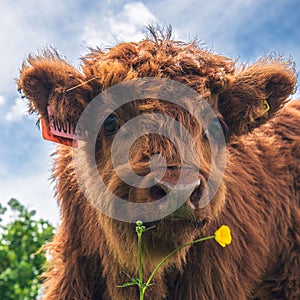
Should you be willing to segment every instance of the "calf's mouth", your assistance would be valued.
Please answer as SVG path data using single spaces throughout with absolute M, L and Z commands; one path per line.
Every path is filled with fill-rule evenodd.
M 159 219 L 158 221 L 166 224 L 180 222 L 178 223 L 187 224 L 195 226 L 203 226 L 209 217 L 207 206 L 208 204 L 208 193 L 206 187 L 206 178 L 196 169 L 188 167 L 181 167 L 172 165 L 165 168 L 157 168 L 147 175 L 145 177 L 143 184 L 146 188 L 142 188 L 136 187 L 132 188 L 129 194 L 128 201 L 139 203 L 152 203 L 153 210 L 162 215 L 161 222 Z M 143 215 L 148 213 L 144 211 L 145 212 L 141 212 L 140 218 L 143 222 Z M 165 215 L 161 213 L 165 211 Z

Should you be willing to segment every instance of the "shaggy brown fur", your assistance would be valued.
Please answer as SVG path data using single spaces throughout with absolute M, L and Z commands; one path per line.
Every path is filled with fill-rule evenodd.
M 235 62 L 199 48 L 195 42 L 187 44 L 171 40 L 170 33 L 162 38 L 153 32 L 153 37 L 138 43 L 123 43 L 105 52 L 94 50 L 82 60 L 82 72 L 76 70 L 56 54 L 48 52 L 36 57 L 31 56 L 23 66 L 18 84 L 25 97 L 29 99 L 30 111 L 36 112 L 47 121 L 46 106 L 50 105 L 57 116 L 63 120 L 67 118 L 77 121 L 83 110 L 98 93 L 120 82 L 143 77 L 169 78 L 183 83 L 197 91 L 213 108 L 227 134 L 226 157 L 226 168 L 222 183 L 212 201 L 203 209 L 189 206 L 190 200 L 181 213 L 182 220 L 168 218 L 155 222 L 156 228 L 144 234 L 144 272 L 146 278 L 160 259 L 181 244 L 202 236 L 211 235 L 222 224 L 230 225 L 234 242 L 224 250 L 213 240 L 198 244 L 180 252 L 159 271 L 146 294 L 146 299 L 225 299 L 300 299 L 300 126 L 300 101 L 286 101 L 295 88 L 296 78 L 291 63 L 280 58 L 264 58 L 250 66 L 238 67 Z M 53 300 L 139 299 L 137 287 L 119 289 L 117 285 L 129 281 L 124 272 L 134 276 L 138 275 L 136 250 L 137 242 L 133 224 L 113 220 L 101 213 L 87 201 L 77 183 L 72 160 L 72 147 L 58 146 L 53 177 L 56 181 L 57 196 L 61 207 L 61 223 L 49 248 L 52 260 L 46 274 L 44 299 Z M 188 113 L 171 103 L 152 99 L 145 99 L 127 104 L 116 112 L 121 124 L 134 116 L 148 112 L 160 112 L 178 120 L 185 125 L 197 140 L 197 160 L 186 151 L 188 166 L 180 166 L 180 159 L 171 142 L 163 137 L 149 134 L 137 140 L 131 149 L 130 162 L 137 173 L 149 177 L 149 158 L 156 153 L 161 153 L 167 160 L 169 174 L 164 175 L 168 181 L 177 170 L 196 170 L 203 185 L 207 180 L 211 164 L 207 139 L 201 128 Z M 109 154 L 113 136 L 108 136 L 102 128 L 97 142 L 96 155 L 99 172 L 107 186 L 118 195 L 130 201 L 140 202 L 153 200 L 148 190 L 131 187 L 120 180 L 113 169 Z M 266 113 L 262 103 L 266 98 L 271 109 Z M 177 132 L 177 139 L 185 138 Z

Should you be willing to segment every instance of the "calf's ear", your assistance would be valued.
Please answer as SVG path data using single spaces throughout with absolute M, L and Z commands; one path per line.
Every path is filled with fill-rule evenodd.
M 56 117 L 61 120 L 69 119 L 75 121 L 79 119 L 80 115 L 93 96 L 93 90 L 89 84 L 82 84 L 89 80 L 81 73 L 70 65 L 56 54 L 47 52 L 44 55 L 35 57 L 30 56 L 24 64 L 23 64 L 18 82 L 18 88 L 29 101 L 29 111 L 37 113 L 47 122 L 48 118 L 47 107 L 50 106 Z
M 263 59 L 252 65 L 239 71 L 230 77 L 228 87 L 224 92 L 219 95 L 219 111 L 223 116 L 224 120 L 229 128 L 231 133 L 238 135 L 246 133 L 264 123 L 275 114 L 286 101 L 289 96 L 294 92 L 296 84 L 296 77 L 293 65 L 289 62 L 285 62 L 278 59 L 273 60 L 269 59 Z

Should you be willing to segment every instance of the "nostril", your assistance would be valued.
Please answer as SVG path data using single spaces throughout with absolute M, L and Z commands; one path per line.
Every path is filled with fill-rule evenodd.
M 190 197 L 190 201 L 193 206 L 194 210 L 195 209 L 199 208 L 199 204 L 202 193 L 203 192 L 202 189 L 201 185 L 200 185 L 195 188 L 195 189 L 192 193 Z
M 155 185 L 150 188 L 150 192 L 151 196 L 154 200 L 158 200 L 166 196 L 167 194 L 167 193 L 163 186 L 159 184 L 157 184 Z

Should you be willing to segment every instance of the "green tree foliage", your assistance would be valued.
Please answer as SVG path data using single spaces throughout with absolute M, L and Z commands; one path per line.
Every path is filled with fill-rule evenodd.
M 36 211 L 26 209 L 17 199 L 11 199 L 8 203 L 8 207 L 5 207 L 0 204 L 0 290 L 0 300 L 35 300 L 39 292 L 41 280 L 39 276 L 43 271 L 43 266 L 46 262 L 46 258 L 44 252 L 38 252 L 42 245 L 51 240 L 51 238 L 54 232 L 54 228 L 49 222 L 42 219 L 38 220 L 34 218 Z M 4 222 L 3 218 L 7 219 L 7 214 L 12 214 L 12 220 Z

